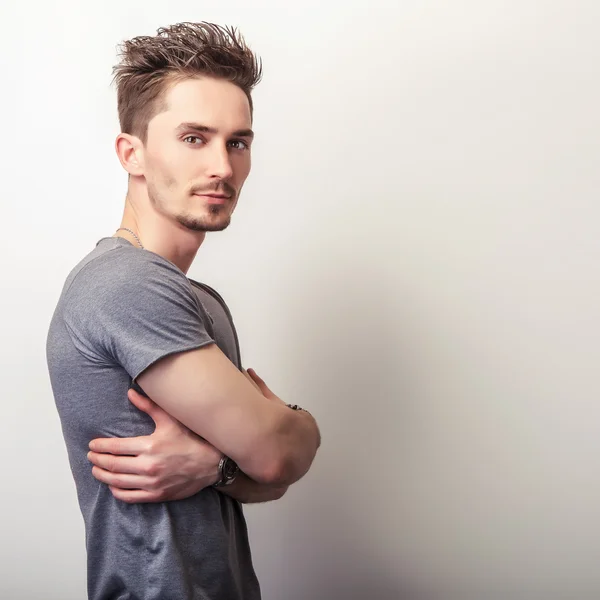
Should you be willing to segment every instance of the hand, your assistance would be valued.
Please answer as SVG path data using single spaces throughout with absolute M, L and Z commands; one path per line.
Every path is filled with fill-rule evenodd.
M 92 474 L 98 480 L 108 485 L 114 497 L 127 503 L 148 502 L 160 502 L 188 498 L 219 480 L 218 467 L 222 453 L 171 416 L 150 399 L 130 389 L 128 393 L 129 400 L 139 409 L 146 413 L 154 420 L 156 427 L 152 435 L 127 438 L 100 438 L 90 441 L 88 459 L 93 463 Z

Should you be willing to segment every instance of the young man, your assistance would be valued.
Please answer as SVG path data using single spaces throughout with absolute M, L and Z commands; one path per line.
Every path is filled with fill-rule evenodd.
M 124 43 L 121 62 L 115 69 L 121 130 L 115 144 L 119 160 L 130 177 L 123 219 L 114 237 L 105 237 L 69 274 L 51 323 L 46 346 L 52 386 L 85 524 L 88 559 L 88 593 L 90 600 L 255 600 L 261 597 L 252 563 L 241 502 L 275 500 L 308 471 L 320 443 L 319 429 L 309 412 L 284 404 L 254 372 L 246 373 L 241 367 L 235 331 L 226 306 L 217 293 L 185 276 L 207 232 L 227 228 L 250 168 L 252 110 L 251 91 L 261 77 L 261 64 L 235 31 L 210 24 L 185 23 L 159 30 L 155 37 L 138 37 Z

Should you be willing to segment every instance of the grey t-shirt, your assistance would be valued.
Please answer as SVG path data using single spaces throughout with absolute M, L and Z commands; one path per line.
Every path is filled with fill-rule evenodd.
M 85 525 L 88 563 L 88 599 L 97 600 L 259 600 L 261 591 L 251 561 L 246 524 L 240 503 L 210 487 L 185 500 L 160 503 L 128 504 L 115 499 L 106 485 L 97 481 L 91 474 L 91 464 L 86 458 L 89 440 L 99 437 L 126 437 L 152 434 L 155 425 L 150 417 L 133 406 L 127 398 L 127 389 L 146 368 L 167 355 L 216 343 L 240 369 L 234 329 L 227 319 L 229 313 L 218 295 L 188 280 L 183 272 L 161 256 L 136 247 L 121 238 L 104 238 L 69 274 L 50 325 L 47 341 L 47 359 L 52 387 Z

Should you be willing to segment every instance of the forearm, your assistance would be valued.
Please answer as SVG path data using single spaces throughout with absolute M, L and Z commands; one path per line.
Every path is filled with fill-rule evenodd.
M 294 410 L 280 398 L 270 391 L 253 370 L 253 377 L 244 369 L 244 374 L 257 390 L 274 402 L 278 403 L 283 410 L 281 419 L 276 430 L 280 442 L 277 446 L 277 453 L 280 457 L 279 468 L 274 477 L 267 483 L 271 485 L 289 486 L 304 476 L 310 467 L 321 442 L 320 432 L 316 421 L 311 414 L 304 410 Z M 256 378 L 265 389 L 261 388 L 254 379 Z
M 242 503 L 258 503 L 267 502 L 280 499 L 286 492 L 289 486 L 281 485 L 271 485 L 258 483 L 251 479 L 243 473 L 239 472 L 234 481 L 229 485 L 216 488 L 219 492 L 229 496 Z

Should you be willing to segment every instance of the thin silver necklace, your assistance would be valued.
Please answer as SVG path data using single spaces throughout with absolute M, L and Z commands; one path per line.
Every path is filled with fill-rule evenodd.
M 123 230 L 129 232 L 136 240 L 140 247 L 140 248 L 144 249 L 144 248 L 138 236 L 130 229 L 122 227 L 122 228 L 117 229 L 116 231 L 120 231 Z

